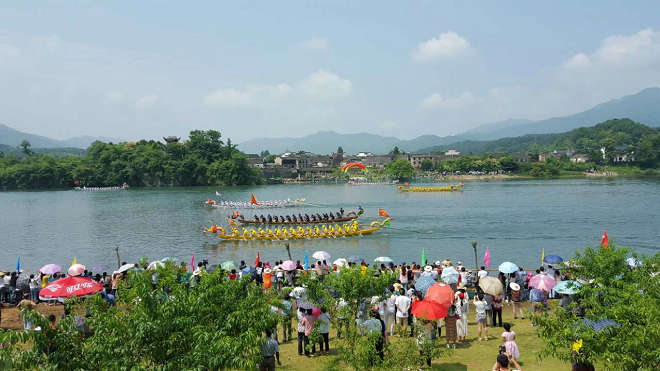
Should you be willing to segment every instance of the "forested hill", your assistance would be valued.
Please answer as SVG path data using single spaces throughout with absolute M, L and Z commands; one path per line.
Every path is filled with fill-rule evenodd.
M 247 157 L 234 146 L 229 139 L 222 141 L 219 132 L 214 130 L 202 131 L 190 131 L 189 139 L 182 143 L 164 143 L 143 140 L 138 142 L 113 143 L 94 142 L 83 155 L 74 155 L 62 157 L 40 154 L 28 147 L 22 149 L 18 156 L 14 150 L 8 154 L 0 154 L 0 190 L 7 189 L 66 188 L 78 184 L 82 186 L 117 186 L 126 183 L 132 186 L 166 185 L 171 186 L 226 185 L 252 184 L 261 181 L 262 176 L 259 171 L 248 166 Z
M 650 144 L 660 136 L 660 130 L 633 121 L 629 119 L 612 119 L 590 127 L 584 127 L 572 130 L 568 132 L 556 134 L 533 134 L 517 137 L 504 138 L 491 141 L 463 141 L 447 145 L 442 145 L 424 149 L 418 152 L 443 152 L 449 149 L 455 149 L 464 154 L 535 152 L 565 149 L 572 149 L 587 154 L 591 151 L 598 150 L 602 147 L 620 146 L 624 145 L 637 146 L 644 144 Z

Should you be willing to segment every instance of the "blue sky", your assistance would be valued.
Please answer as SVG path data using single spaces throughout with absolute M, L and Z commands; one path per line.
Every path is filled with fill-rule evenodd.
M 160 1 L 20 1 L 0 4 L 0 121 L 18 129 L 57 138 L 88 134 L 133 139 L 185 134 L 195 128 L 214 128 L 238 142 L 260 136 L 299 136 L 322 130 L 345 132 L 367 132 L 409 138 L 423 134 L 452 135 L 484 123 L 511 118 L 539 119 L 578 112 L 604 101 L 660 84 L 660 4 L 652 1 L 547 2 L 397 1 L 164 2 Z

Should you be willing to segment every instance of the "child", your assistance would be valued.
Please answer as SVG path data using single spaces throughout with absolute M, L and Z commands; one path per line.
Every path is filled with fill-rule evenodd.
M 520 355 L 518 347 L 515 341 L 515 332 L 511 331 L 510 328 L 511 327 L 509 323 L 504 323 L 503 326 L 505 330 L 501 335 L 502 339 L 505 343 L 506 350 L 508 354 L 510 354 L 512 359 L 519 359 Z
M 487 320 L 486 311 L 487 303 L 484 299 L 483 293 L 479 293 L 477 297 L 475 297 L 474 302 L 479 336 L 478 340 L 481 341 L 482 339 L 482 330 L 483 332 L 483 340 L 488 340 L 487 329 L 488 329 L 487 324 Z
M 324 350 L 324 343 L 325 345 L 325 353 L 328 354 L 329 352 L 329 327 L 330 317 L 327 312 L 325 307 L 321 307 L 321 313 L 318 318 L 319 324 L 319 331 L 322 337 L 322 342 L 318 345 L 322 354 Z

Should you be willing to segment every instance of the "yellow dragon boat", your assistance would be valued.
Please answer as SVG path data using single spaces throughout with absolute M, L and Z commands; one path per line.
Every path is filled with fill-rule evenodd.
M 381 222 L 374 221 L 367 227 L 360 227 L 356 219 L 351 223 L 341 225 L 337 224 L 327 224 L 303 227 L 303 226 L 292 227 L 260 228 L 243 228 L 240 230 L 233 226 L 229 232 L 225 228 L 215 225 L 204 229 L 205 233 L 215 234 L 220 238 L 224 240 L 284 240 L 307 239 L 332 238 L 367 235 L 379 230 L 381 227 L 389 224 L 390 219 L 388 218 Z
M 459 183 L 455 185 L 441 186 L 418 186 L 414 187 L 399 185 L 398 188 L 401 192 L 453 192 L 462 190 L 464 183 Z

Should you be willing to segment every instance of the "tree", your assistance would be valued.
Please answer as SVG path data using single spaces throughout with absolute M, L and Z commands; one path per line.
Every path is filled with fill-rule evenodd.
M 508 172 L 515 172 L 519 170 L 519 166 L 518 162 L 510 155 L 506 155 L 499 158 L 499 162 L 501 166 L 501 169 Z
M 385 164 L 385 168 L 387 175 L 393 178 L 400 180 L 408 179 L 413 177 L 415 173 L 414 169 L 410 162 L 404 159 L 399 159 Z
M 475 260 L 475 270 L 477 270 L 479 266 L 478 263 L 478 256 L 477 247 L 478 243 L 477 241 L 473 241 L 471 244 L 473 249 Z
M 427 159 L 421 162 L 421 166 L 420 166 L 423 171 L 431 171 L 434 169 L 434 165 L 432 161 Z
M 398 146 L 395 146 L 389 154 L 393 155 L 397 155 L 401 154 L 400 150 L 399 150 Z
M 576 253 L 570 264 L 563 267 L 563 272 L 588 284 L 583 285 L 574 297 L 574 302 L 564 310 L 558 308 L 547 315 L 534 316 L 534 320 L 538 327 L 538 333 L 547 346 L 539 356 L 545 358 L 550 357 L 568 361 L 578 361 L 590 363 L 602 363 L 605 368 L 615 370 L 652 370 L 660 368 L 660 358 L 657 344 L 660 344 L 660 326 L 656 323 L 660 315 L 660 281 L 658 277 L 657 268 L 660 263 L 660 253 L 650 257 L 633 257 L 635 265 L 632 269 L 627 259 L 630 254 L 629 250 L 611 245 L 606 249 L 599 247 L 585 249 L 583 253 Z
M 31 146 L 30 142 L 26 140 L 22 140 L 20 144 L 21 150 L 22 152 L 28 156 L 31 156 L 33 153 L 32 149 L 31 151 Z
M 344 152 L 343 148 L 341 147 L 343 146 L 339 146 L 337 149 L 336 153 L 339 154 L 343 154 Z
M 185 274 L 169 262 L 166 267 L 153 271 L 132 272 L 123 286 L 116 306 L 110 306 L 98 295 L 81 303 L 66 304 L 70 307 L 78 305 L 86 313 L 85 322 L 92 332 L 86 337 L 81 336 L 71 316 L 66 316 L 55 329 L 50 329 L 47 319 L 33 311 L 28 316 L 45 331 L 10 332 L 0 333 L 0 344 L 24 342 L 25 347 L 10 347 L 0 350 L 0 361 L 11 362 L 15 369 L 153 369 L 169 370 L 180 369 L 183 364 L 188 369 L 254 369 L 260 358 L 260 347 L 263 332 L 274 327 L 277 317 L 270 307 L 273 296 L 266 294 L 246 276 L 243 280 L 228 281 L 220 270 L 212 274 L 202 274 L 200 281 L 189 283 L 180 278 Z M 56 351 L 49 355 L 44 354 L 45 347 L 50 341 L 56 346 Z M 157 273 L 158 283 L 152 287 L 152 273 Z

